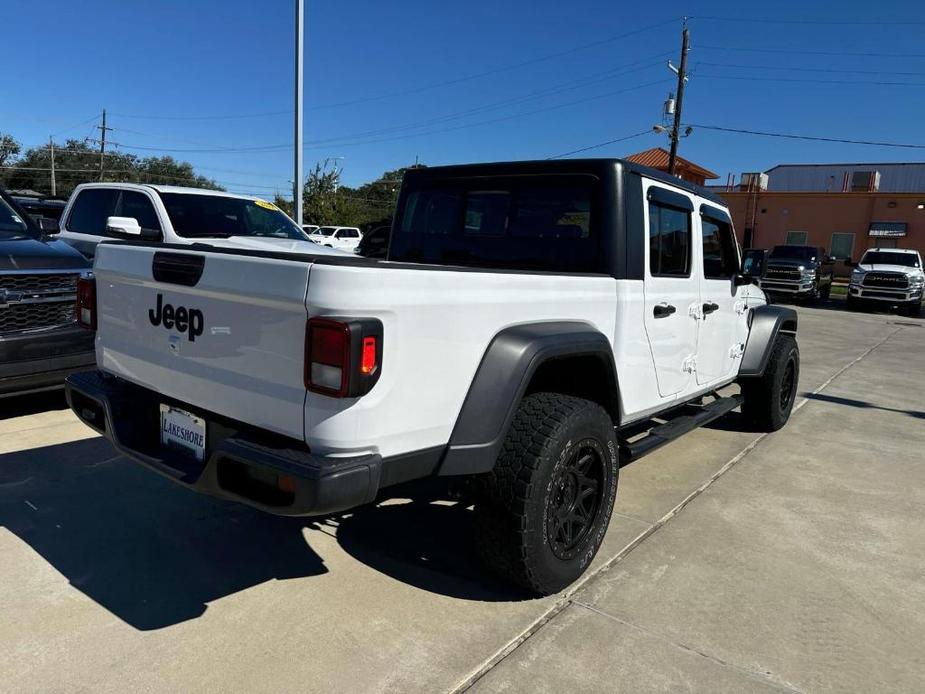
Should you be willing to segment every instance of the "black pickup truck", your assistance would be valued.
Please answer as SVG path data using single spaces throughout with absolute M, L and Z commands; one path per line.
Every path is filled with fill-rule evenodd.
M 88 261 L 67 243 L 51 238 L 58 225 L 53 219 L 35 220 L 8 195 L 0 189 L 0 398 L 10 395 L 60 388 L 67 374 L 94 367 L 93 334 L 77 325 L 75 312 L 77 278 L 90 270 Z
M 818 299 L 828 299 L 831 289 L 834 273 L 833 261 L 821 247 L 801 245 L 779 245 L 773 247 L 767 256 L 766 265 L 760 280 L 760 286 L 767 294 L 776 299 L 788 298 L 792 300 L 814 301 Z

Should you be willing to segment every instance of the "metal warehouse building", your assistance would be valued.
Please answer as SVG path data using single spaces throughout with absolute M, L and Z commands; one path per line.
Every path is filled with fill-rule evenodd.
M 852 164 L 806 164 L 778 165 L 763 173 L 742 174 L 740 185 L 710 186 L 728 202 L 738 234 L 744 246 L 764 248 L 783 243 L 802 243 L 824 247 L 830 254 L 841 260 L 858 258 L 868 248 L 877 246 L 915 248 L 925 255 L 925 163 L 858 163 Z M 847 275 L 847 270 L 839 263 L 838 272 Z

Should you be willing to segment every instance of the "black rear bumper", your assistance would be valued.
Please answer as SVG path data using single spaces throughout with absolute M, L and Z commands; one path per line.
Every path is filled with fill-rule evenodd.
M 0 337 L 0 397 L 63 387 L 66 377 L 72 373 L 95 368 L 94 337 L 93 333 L 75 325 L 60 329 L 20 333 Z
M 271 513 L 291 516 L 322 515 L 348 509 L 373 501 L 379 491 L 382 459 L 376 454 L 333 458 L 313 454 L 302 444 L 292 439 L 251 430 L 245 425 L 170 399 L 141 387 L 94 371 L 72 375 L 66 381 L 68 404 L 83 422 L 109 439 L 121 453 L 186 487 L 208 494 L 241 502 Z M 204 463 L 160 444 L 159 407 L 161 403 L 178 406 L 206 420 L 206 455 Z

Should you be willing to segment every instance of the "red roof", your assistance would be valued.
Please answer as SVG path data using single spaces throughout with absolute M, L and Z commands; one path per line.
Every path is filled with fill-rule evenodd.
M 626 160 L 656 169 L 664 171 L 668 169 L 669 152 L 662 148 L 656 147 L 625 157 Z M 719 175 L 677 155 L 676 160 L 676 164 L 679 171 L 683 170 L 696 175 L 701 176 L 705 179 L 718 179 Z

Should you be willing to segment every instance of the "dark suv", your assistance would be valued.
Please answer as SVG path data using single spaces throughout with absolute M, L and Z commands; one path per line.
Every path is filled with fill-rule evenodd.
M 834 273 L 834 262 L 826 253 L 824 248 L 804 245 L 779 245 L 773 247 L 768 255 L 760 285 L 765 292 L 775 298 L 789 298 L 795 300 L 806 300 L 827 299 L 830 294 Z
M 66 376 L 72 372 L 93 367 L 95 362 L 92 333 L 80 327 L 75 320 L 76 285 L 78 277 L 90 270 L 88 261 L 67 243 L 49 238 L 58 226 L 54 220 L 42 218 L 37 222 L 8 195 L 0 189 L 0 397 L 61 387 Z

